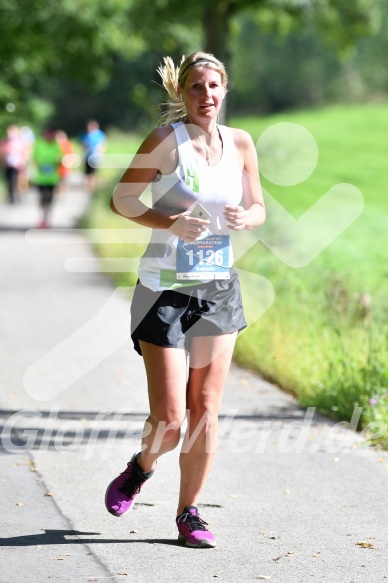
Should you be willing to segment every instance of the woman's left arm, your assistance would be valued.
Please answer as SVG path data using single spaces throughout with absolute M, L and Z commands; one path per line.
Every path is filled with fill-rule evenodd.
M 243 165 L 243 205 L 236 206 L 226 205 L 224 215 L 228 223 L 228 227 L 233 230 L 252 229 L 261 225 L 265 222 L 265 207 L 260 182 L 257 155 L 253 141 L 250 135 L 243 130 L 233 129 L 234 140 L 239 158 L 241 158 Z

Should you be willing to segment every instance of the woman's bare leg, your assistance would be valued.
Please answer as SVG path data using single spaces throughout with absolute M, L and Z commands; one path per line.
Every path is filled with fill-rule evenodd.
M 141 348 L 147 375 L 150 410 L 150 414 L 145 424 L 142 442 L 142 450 L 138 462 L 143 471 L 148 472 L 154 468 L 157 460 L 160 456 L 176 447 L 180 439 L 180 429 L 186 413 L 187 354 L 183 349 L 161 347 L 140 340 Z
M 188 412 L 188 426 L 181 452 L 180 459 L 181 476 L 180 495 L 177 513 L 181 514 L 185 506 L 190 505 L 197 506 L 198 497 L 204 485 L 211 467 L 217 443 L 218 415 L 224 383 L 228 375 L 237 333 L 232 333 L 220 336 L 208 337 L 194 337 L 190 353 L 190 365 L 186 399 Z

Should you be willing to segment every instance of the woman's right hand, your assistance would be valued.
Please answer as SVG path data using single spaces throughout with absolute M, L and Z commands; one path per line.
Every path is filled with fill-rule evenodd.
M 184 213 L 171 217 L 174 221 L 168 230 L 175 235 L 187 242 L 193 242 L 198 239 L 210 224 L 209 220 L 200 219 L 192 217 L 188 211 L 184 212 Z

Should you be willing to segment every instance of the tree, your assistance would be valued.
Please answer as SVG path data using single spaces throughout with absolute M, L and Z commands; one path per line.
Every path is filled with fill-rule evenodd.
M 183 5 L 181 0 L 134 0 L 130 12 L 130 17 L 145 35 L 150 44 L 157 42 L 161 47 L 160 39 L 170 35 L 176 25 L 200 27 L 203 32 L 203 47 L 205 51 L 212 53 L 228 64 L 230 59 L 231 39 L 233 32 L 233 20 L 236 14 L 249 9 L 254 19 L 260 20 L 263 26 L 283 34 L 307 19 L 312 19 L 330 42 L 342 50 L 351 45 L 360 35 L 368 33 L 372 28 L 378 15 L 379 3 L 373 0 L 304 0 L 189 0 Z M 155 29 L 160 33 L 155 36 Z
M 279 35 L 284 35 L 309 19 L 332 45 L 343 54 L 356 38 L 370 30 L 382 0 L 276 0 L 188 0 L 184 3 L 180 0 L 60 0 L 2 0 L 0 7 L 0 66 L 3 74 L 0 83 L 0 125 L 8 123 L 14 114 L 6 113 L 7 103 L 15 104 L 18 118 L 36 116 L 38 105 L 45 115 L 52 102 L 65 109 L 68 121 L 75 127 L 88 104 L 106 116 L 106 123 L 116 123 L 118 113 L 106 110 L 104 98 L 121 110 L 128 103 L 127 124 L 147 113 L 149 94 L 156 102 L 155 87 L 149 92 L 149 80 L 156 79 L 155 66 L 167 53 L 177 60 L 182 55 L 201 49 L 211 52 L 226 63 L 228 70 L 231 61 L 232 41 L 239 31 L 236 16 L 245 12 L 258 24 L 261 30 L 270 30 Z
M 63 78 L 79 79 L 93 87 L 103 87 L 109 80 L 109 73 L 113 53 L 120 53 L 130 57 L 144 49 L 142 39 L 131 27 L 128 17 L 128 10 L 131 4 L 125 0 L 42 0 L 2 0 L 0 7 L 0 66 L 2 73 L 0 88 L 0 111 L 4 111 L 5 105 L 11 101 L 22 114 L 28 115 L 32 97 L 38 94 L 44 98 L 50 91 L 51 86 Z
M 130 18 L 142 32 L 150 46 L 166 47 L 177 26 L 200 28 L 202 32 L 202 47 L 205 51 L 213 54 L 225 63 L 226 67 L 230 70 L 231 54 L 231 41 L 234 32 L 235 16 L 239 13 L 249 10 L 253 18 L 260 23 L 263 28 L 283 35 L 307 21 L 311 21 L 324 36 L 329 44 L 336 47 L 339 52 L 344 53 L 355 41 L 358 37 L 371 31 L 376 23 L 379 7 L 375 0 L 301 0 L 189 0 L 183 5 L 181 0 L 134 0 L 130 12 Z M 160 31 L 156 37 L 155 30 Z

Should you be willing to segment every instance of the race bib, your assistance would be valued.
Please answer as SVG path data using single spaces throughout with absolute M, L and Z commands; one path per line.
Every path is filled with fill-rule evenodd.
M 199 280 L 230 279 L 229 267 L 230 247 L 230 237 L 226 235 L 212 235 L 203 238 L 191 243 L 186 242 L 182 239 L 178 239 L 177 252 L 176 274 L 177 280 Z

